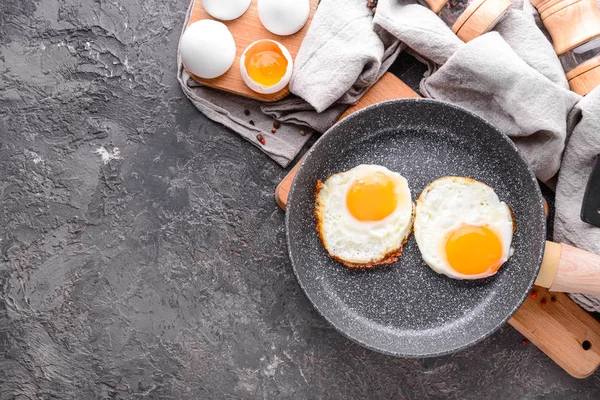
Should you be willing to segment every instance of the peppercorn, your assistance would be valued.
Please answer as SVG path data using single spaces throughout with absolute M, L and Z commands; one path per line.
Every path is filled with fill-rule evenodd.
M 540 303 L 541 307 L 542 306 L 546 305 L 547 302 L 546 299 L 542 299 Z
M 533 299 L 537 298 L 537 293 L 536 291 L 532 291 L 530 295 L 532 299 L 533 297 Z
M 279 129 L 281 125 L 281 123 L 280 122 L 276 120 L 273 124 L 274 128 Z
M 247 117 L 248 116 L 250 115 L 250 111 L 246 109 L 245 111 L 244 109 L 244 113 Z
M 249 123 L 254 126 L 255 124 L 253 120 L 250 120 Z
M 262 134 L 258 134 L 256 137 L 259 142 L 263 145 L 265 145 L 266 141 L 263 135 Z
M 301 135 L 304 136 L 306 135 L 306 131 L 303 129 L 301 129 L 300 132 Z
M 523 338 L 521 342 L 524 346 L 525 345 L 529 343 L 529 340 L 525 338 Z
M 271 133 L 275 134 L 277 131 L 277 129 L 276 128 L 272 128 Z

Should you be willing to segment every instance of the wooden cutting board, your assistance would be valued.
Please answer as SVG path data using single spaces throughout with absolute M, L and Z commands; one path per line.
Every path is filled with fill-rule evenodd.
M 302 29 L 294 35 L 286 36 L 280 36 L 270 33 L 261 23 L 258 15 L 257 0 L 253 0 L 247 11 L 240 17 L 231 21 L 218 21 L 224 23 L 233 35 L 236 45 L 236 58 L 231 68 L 222 76 L 212 79 L 202 79 L 190 73 L 191 77 L 202 84 L 239 95 L 266 102 L 270 102 L 280 100 L 289 94 L 289 88 L 287 87 L 276 93 L 267 95 L 254 92 L 243 82 L 240 73 L 240 59 L 243 52 L 251 43 L 261 39 L 271 39 L 283 44 L 289 51 L 294 61 L 299 50 L 320 0 L 310 0 L 311 9 L 308 21 Z M 211 17 L 203 8 L 201 0 L 195 0 L 188 25 L 203 19 L 217 20 Z
M 545 289 L 536 286 L 520 308 L 508 322 L 572 376 L 578 378 L 584 378 L 592 374 L 600 364 L 600 323 L 563 293 L 552 293 Z M 358 104 L 348 109 L 340 118 L 341 119 L 352 113 L 369 105 L 392 99 L 420 97 L 419 95 L 394 75 L 387 73 L 363 97 Z M 302 160 L 300 160 L 277 187 L 275 197 L 279 206 L 285 210 L 286 205 L 291 185 Z

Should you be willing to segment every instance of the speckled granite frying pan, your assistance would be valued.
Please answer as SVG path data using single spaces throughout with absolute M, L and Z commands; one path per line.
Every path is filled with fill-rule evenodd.
M 355 113 L 330 129 L 312 148 L 298 171 L 288 199 L 286 222 L 289 255 L 298 281 L 315 308 L 337 329 L 347 337 L 373 350 L 404 357 L 426 357 L 455 352 L 482 340 L 504 324 L 523 302 L 537 275 L 543 256 L 546 230 L 543 201 L 537 181 L 512 141 L 483 119 L 458 107 L 437 101 L 418 99 L 404 99 L 374 105 Z M 360 164 L 380 164 L 407 177 L 414 201 L 429 182 L 448 175 L 472 177 L 493 187 L 501 199 L 511 206 L 514 212 L 517 230 L 513 239 L 514 255 L 494 277 L 477 281 L 457 281 L 435 273 L 422 260 L 413 235 L 409 240 L 398 262 L 389 266 L 366 271 L 353 271 L 329 258 L 318 237 L 314 215 L 314 191 L 317 180 L 324 180 L 331 174 L 347 170 Z

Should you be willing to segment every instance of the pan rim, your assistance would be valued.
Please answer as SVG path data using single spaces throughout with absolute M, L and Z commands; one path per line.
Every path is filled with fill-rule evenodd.
M 536 265 L 531 277 L 527 283 L 527 289 L 521 295 L 515 305 L 505 317 L 501 318 L 497 324 L 487 332 L 474 339 L 444 351 L 437 351 L 416 354 L 391 351 L 384 348 L 364 341 L 351 335 L 336 325 L 313 299 L 307 290 L 304 283 L 300 277 L 297 268 L 292 252 L 292 246 L 290 238 L 290 213 L 286 211 L 285 216 L 286 243 L 289 257 L 295 277 L 304 294 L 314 308 L 335 330 L 348 339 L 364 347 L 382 354 L 403 358 L 425 358 L 442 356 L 455 353 L 473 346 L 489 337 L 505 325 L 521 306 L 527 297 L 537 278 L 542 262 L 544 251 L 543 243 L 537 256 Z M 393 104 L 416 103 L 437 103 L 444 107 L 448 107 L 471 116 L 489 126 L 499 134 L 510 146 L 525 165 L 526 172 L 534 183 L 535 191 L 535 201 L 538 205 L 538 211 L 544 216 L 543 196 L 536 177 L 522 153 L 517 147 L 513 140 L 485 119 L 471 111 L 459 106 L 440 100 L 420 98 L 390 100 L 368 106 L 348 116 L 328 130 L 320 137 L 306 153 L 302 162 L 297 171 L 296 177 L 304 172 L 307 162 L 319 148 L 336 126 L 349 123 L 374 109 Z M 298 180 L 294 179 L 289 192 L 286 210 L 289 210 L 294 198 Z M 541 218 L 544 237 L 544 242 L 547 234 L 547 223 L 546 218 Z

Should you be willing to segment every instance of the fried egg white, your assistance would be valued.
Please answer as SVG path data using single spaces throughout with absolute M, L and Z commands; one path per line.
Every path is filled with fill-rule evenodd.
M 514 228 L 512 212 L 506 204 L 500 201 L 493 189 L 481 182 L 469 178 L 455 177 L 445 177 L 430 183 L 420 196 L 416 203 L 414 233 L 423 260 L 435 271 L 455 279 L 478 279 L 493 276 L 512 254 L 511 244 Z
M 406 179 L 399 174 L 377 165 L 360 165 L 347 171 L 330 176 L 326 181 L 317 183 L 315 215 L 317 220 L 317 228 L 324 247 L 331 257 L 350 267 L 370 267 L 375 265 L 392 263 L 397 260 L 411 231 L 413 212 L 410 190 Z

